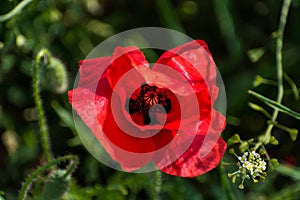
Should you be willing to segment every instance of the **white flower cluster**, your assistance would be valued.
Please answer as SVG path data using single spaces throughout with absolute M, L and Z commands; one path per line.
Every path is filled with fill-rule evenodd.
M 238 170 L 232 173 L 228 173 L 228 177 L 231 178 L 234 184 L 236 180 L 239 176 L 242 180 L 238 188 L 243 189 L 244 187 L 244 183 L 245 179 L 251 179 L 255 183 L 259 182 L 260 180 L 264 180 L 267 175 L 266 169 L 267 165 L 266 161 L 262 158 L 260 154 L 255 152 L 256 151 L 250 151 L 244 152 L 242 156 L 238 156 L 234 151 L 235 150 L 231 149 L 230 152 L 235 155 L 238 159 Z
M 263 175 L 262 174 L 266 169 L 266 162 L 261 158 L 260 154 L 259 154 L 254 151 L 250 151 L 252 152 L 245 152 L 241 157 L 239 156 L 238 158 L 240 162 L 239 168 L 238 172 L 241 173 L 246 172 L 246 173 L 251 175 L 252 179 L 253 178 Z M 250 179 L 249 175 L 245 177 Z

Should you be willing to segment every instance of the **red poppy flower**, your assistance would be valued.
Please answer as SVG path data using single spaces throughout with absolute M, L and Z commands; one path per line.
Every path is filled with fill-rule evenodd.
M 218 88 L 216 84 L 216 67 L 205 41 L 195 40 L 165 52 L 151 68 L 142 52 L 135 47 L 116 47 L 112 56 L 85 60 L 80 62 L 79 80 L 77 88 L 69 91 L 69 100 L 77 114 L 79 115 L 113 160 L 117 161 L 125 171 L 131 171 L 139 169 L 151 161 L 155 163 L 158 168 L 168 174 L 185 177 L 192 177 L 200 175 L 216 167 L 224 154 L 227 145 L 219 135 L 225 126 L 225 117 L 214 109 L 213 105 L 218 95 Z

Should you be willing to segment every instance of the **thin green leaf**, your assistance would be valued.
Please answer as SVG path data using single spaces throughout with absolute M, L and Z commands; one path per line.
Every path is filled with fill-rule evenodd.
M 295 185 L 289 185 L 289 187 L 285 187 L 285 188 L 277 192 L 268 199 L 276 200 L 280 200 L 287 199 L 291 200 L 294 199 L 299 199 L 300 193 L 300 184 L 298 183 L 293 184 Z
M 241 50 L 241 44 L 237 34 L 236 35 L 236 30 L 234 22 L 234 18 L 232 10 L 230 9 L 231 3 L 231 1 L 225 0 L 214 0 L 213 3 L 214 3 L 214 7 L 215 13 L 220 30 L 222 36 L 226 42 L 227 47 L 232 57 L 236 59 L 237 60 L 241 58 L 242 57 Z
M 276 165 L 275 170 L 276 172 L 282 175 L 290 177 L 295 180 L 300 181 L 300 168 L 299 168 L 292 166 L 290 166 L 281 164 L 277 166 Z
M 249 91 L 249 95 L 250 94 L 257 98 L 269 106 L 279 111 L 295 118 L 299 120 L 300 120 L 300 114 L 281 104 L 277 103 L 277 102 L 272 100 L 257 93 L 253 91 Z
M 161 19 L 162 23 L 169 28 L 179 31 L 183 33 L 185 32 L 185 30 L 178 17 L 173 6 L 171 1 L 169 0 L 156 0 L 155 2 L 157 10 Z
M 52 101 L 51 105 L 52 107 L 55 111 L 59 117 L 73 132 L 77 134 L 76 129 L 72 115 L 71 111 L 68 110 L 64 108 L 56 101 Z

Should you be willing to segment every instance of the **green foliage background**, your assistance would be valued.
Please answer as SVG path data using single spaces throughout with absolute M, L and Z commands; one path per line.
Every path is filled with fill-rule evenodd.
M 117 33 L 133 28 L 149 26 L 165 27 L 181 31 L 196 39 L 202 39 L 206 41 L 213 55 L 224 81 L 227 94 L 227 118 L 228 124 L 223 136 L 226 140 L 237 132 L 243 140 L 259 135 L 266 127 L 266 120 L 263 115 L 250 109 L 247 105 L 250 100 L 263 106 L 260 102 L 247 94 L 248 89 L 254 89 L 253 82 L 257 74 L 276 82 L 275 53 L 275 38 L 282 1 L 272 0 L 215 0 L 211 1 L 197 0 L 129 0 L 67 0 L 63 1 L 53 0 L 34 0 L 19 13 L 7 21 L 0 23 L 0 178 L 0 200 L 2 190 L 6 199 L 16 199 L 22 182 L 29 173 L 44 161 L 39 140 L 39 130 L 32 93 L 32 65 L 37 52 L 46 47 L 52 54 L 63 62 L 67 68 L 69 81 L 69 89 L 71 89 L 78 70 L 78 61 L 84 58 L 100 42 Z M 63 197 L 66 199 L 154 199 L 155 173 L 136 174 L 114 171 L 95 160 L 80 143 L 70 120 L 71 108 L 68 102 L 66 93 L 56 94 L 43 89 L 42 96 L 50 131 L 51 143 L 54 155 L 59 156 L 71 153 L 79 156 L 80 163 L 73 177 L 69 193 Z M 246 190 L 238 190 L 236 185 L 227 182 L 223 169 L 218 168 L 207 174 L 193 179 L 188 179 L 162 175 L 163 183 L 160 194 L 161 199 L 231 199 L 230 194 L 225 186 L 229 184 L 230 191 L 239 199 L 272 199 L 281 196 L 296 199 L 300 194 L 299 168 L 290 167 L 285 171 L 277 172 L 268 176 L 265 182 L 256 184 L 246 184 Z M 296 84 L 300 87 L 300 36 L 300 0 L 293 0 L 288 18 L 284 41 L 283 58 L 284 70 Z M 294 143 L 290 140 L 289 135 L 280 129 L 273 129 L 274 134 L 280 142 L 278 146 L 267 146 L 269 154 L 279 159 L 280 163 L 288 163 L 299 167 L 300 161 L 299 138 Z M 284 105 L 300 113 L 300 102 L 295 99 L 289 84 L 285 84 Z M 274 100 L 278 89 L 270 85 L 262 85 L 254 90 Z M 278 121 L 286 126 L 299 129 L 299 121 L 280 113 Z M 0 15 L 8 12 L 18 4 L 17 0 L 1 0 L 0 5 Z M 39 180 L 33 186 L 30 199 L 38 199 L 43 180 Z M 229 162 L 233 157 L 227 154 L 224 159 Z M 266 111 L 273 111 L 266 106 Z

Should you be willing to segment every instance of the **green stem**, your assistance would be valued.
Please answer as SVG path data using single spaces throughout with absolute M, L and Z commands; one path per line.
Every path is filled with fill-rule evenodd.
M 280 104 L 282 101 L 284 93 L 283 81 L 283 77 L 282 56 L 282 51 L 283 41 L 284 31 L 288 14 L 289 9 L 291 2 L 291 0 L 284 0 L 281 12 L 277 35 L 276 44 L 276 61 L 277 81 L 278 91 L 277 98 L 276 102 Z M 269 124 L 266 130 L 265 135 L 268 141 L 267 141 L 268 143 L 271 137 L 271 132 L 274 126 L 273 124 Z M 276 121 L 279 111 L 279 110 L 275 108 L 272 115 L 272 121 Z
M 277 82 L 275 81 L 274 81 L 267 79 L 263 79 L 262 82 L 264 84 L 273 86 L 277 86 Z
M 228 179 L 227 175 L 224 169 L 225 168 L 220 165 L 219 168 L 221 183 L 222 188 L 223 192 L 223 196 L 224 196 L 226 200 L 236 200 L 236 198 L 234 194 L 230 185 L 230 183 Z
M 160 194 L 162 182 L 162 172 L 159 170 L 158 169 L 155 173 L 155 178 L 154 191 L 154 195 L 153 199 L 156 200 L 160 200 Z
M 41 58 L 45 59 L 45 57 L 47 58 L 50 63 L 51 61 L 51 55 L 49 51 L 45 49 L 43 49 L 37 54 L 34 66 L 33 73 L 33 91 L 34 99 L 38 113 L 39 122 L 41 138 L 41 142 L 44 153 L 45 154 L 46 162 L 49 162 L 52 158 L 48 129 L 44 112 L 40 95 L 39 80 L 39 74 L 38 69 L 40 65 Z
M 0 22 L 3 22 L 8 20 L 17 14 L 26 6 L 31 2 L 34 0 L 24 0 L 21 2 L 9 12 L 7 14 L 1 15 L 0 16 Z
M 261 146 L 262 148 L 265 153 L 265 155 L 268 161 L 272 160 L 271 159 L 264 145 L 262 144 Z
M 257 98 L 263 102 L 267 105 L 271 107 L 275 110 L 282 112 L 295 118 L 299 120 L 300 120 L 300 113 L 296 112 L 289 108 L 281 104 L 276 101 L 274 101 L 264 96 L 253 91 L 250 90 L 247 92 Z M 273 126 L 276 121 L 276 120 L 271 119 Z
M 73 160 L 72 158 L 70 161 L 69 167 L 68 165 L 67 170 L 64 176 L 65 177 L 69 176 L 71 174 L 75 171 L 75 169 L 77 166 L 79 162 L 77 155 L 76 157 L 75 155 Z
M 258 105 L 251 102 L 250 103 L 249 101 L 248 106 L 255 110 L 260 112 L 265 115 L 268 119 L 271 119 L 272 117 L 265 109 L 259 106 Z
M 49 162 L 43 165 L 30 174 L 26 180 L 22 185 L 22 187 L 20 191 L 19 198 L 17 199 L 21 200 L 25 200 L 27 198 L 27 194 L 32 184 L 36 179 L 36 178 L 48 169 L 57 164 L 65 161 L 69 160 L 76 165 L 79 163 L 77 156 L 72 155 L 68 155 L 66 156 L 60 157 Z M 66 175 L 68 175 L 74 171 L 75 167 L 72 167 L 73 166 L 69 165 Z
M 276 172 L 282 175 L 289 177 L 298 182 L 300 181 L 300 168 L 298 167 L 297 167 L 290 165 L 281 164 L 279 165 L 274 168 Z

